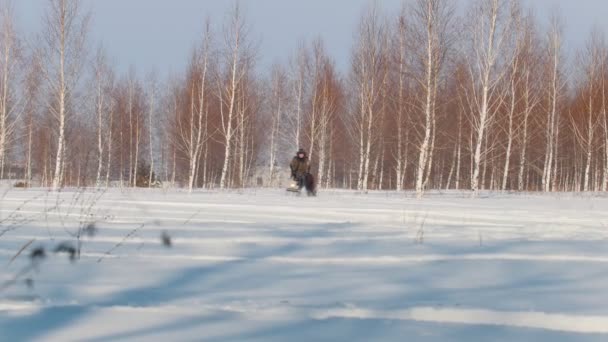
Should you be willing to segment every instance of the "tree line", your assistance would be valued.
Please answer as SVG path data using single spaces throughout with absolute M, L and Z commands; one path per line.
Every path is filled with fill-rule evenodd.
M 548 17 L 549 25 L 541 25 L 535 14 L 516 0 L 475 0 L 458 16 L 454 0 L 419 0 L 404 2 L 400 13 L 386 14 L 375 4 L 365 9 L 355 29 L 349 69 L 342 73 L 320 39 L 299 42 L 288 60 L 261 71 L 258 62 L 260 53 L 243 10 L 236 2 L 223 22 L 202 21 L 202 36 L 194 45 L 186 68 L 178 75 L 160 79 L 152 73 L 140 79 L 134 70 L 119 75 L 102 47 L 92 50 L 88 33 L 91 14 L 83 10 L 79 0 L 48 0 L 42 30 L 31 38 L 17 31 L 11 2 L 3 2 L 0 17 L 0 178 L 22 179 L 26 186 L 43 186 L 55 189 L 67 186 L 153 186 L 160 182 L 190 189 L 278 186 L 288 177 L 286 166 L 298 147 L 308 151 L 319 188 L 414 190 L 419 195 L 430 189 L 545 191 L 608 191 L 608 117 L 607 113 L 608 47 L 603 31 L 592 30 L 582 50 L 569 55 L 563 45 L 564 26 L 558 14 Z

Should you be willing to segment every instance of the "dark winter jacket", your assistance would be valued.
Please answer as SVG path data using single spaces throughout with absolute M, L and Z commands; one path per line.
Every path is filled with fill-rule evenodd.
M 300 177 L 310 172 L 310 165 L 308 157 L 306 155 L 304 158 L 300 158 L 296 156 L 292 160 L 290 164 L 290 168 L 292 173 L 292 177 L 297 178 L 295 177 Z

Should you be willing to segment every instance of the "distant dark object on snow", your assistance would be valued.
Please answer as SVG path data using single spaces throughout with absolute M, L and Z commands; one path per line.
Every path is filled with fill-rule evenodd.
M 172 242 L 171 238 L 166 231 L 163 231 L 161 235 L 161 239 L 162 243 L 164 246 L 169 248 L 172 247 Z
M 76 249 L 71 243 L 67 242 L 63 242 L 58 245 L 57 246 L 54 251 L 56 253 L 64 253 L 68 254 L 70 261 L 74 262 L 76 258 L 76 254 L 77 250 Z
M 97 233 L 98 230 L 94 223 L 89 223 L 83 230 L 84 233 L 89 237 L 94 237 Z
M 22 181 L 20 181 L 14 184 L 15 189 L 16 188 L 27 188 L 28 186 L 28 184 Z
M 40 261 L 46 257 L 46 253 L 44 247 L 37 247 L 31 251 L 30 256 L 29 256 L 32 262 Z

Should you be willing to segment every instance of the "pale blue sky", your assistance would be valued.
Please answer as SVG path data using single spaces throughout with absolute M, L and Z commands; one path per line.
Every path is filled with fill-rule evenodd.
M 83 0 L 84 5 L 93 11 L 92 34 L 92 45 L 102 42 L 120 70 L 125 72 L 132 64 L 140 73 L 155 69 L 163 75 L 172 72 L 180 72 L 186 63 L 193 44 L 200 36 L 205 18 L 209 16 L 217 27 L 225 16 L 226 12 L 233 4 L 233 0 Z M 346 70 L 349 64 L 353 35 L 356 23 L 369 0 L 241 0 L 255 37 L 260 40 L 258 64 L 263 71 L 275 61 L 285 61 L 301 39 L 309 40 L 321 35 L 325 41 L 329 52 L 334 58 L 340 69 Z M 608 36 L 608 0 L 524 0 L 535 6 L 538 17 L 545 20 L 554 7 L 559 7 L 566 22 L 566 37 L 569 52 L 579 47 L 586 38 L 593 25 L 598 25 Z M 15 4 L 19 25 L 26 32 L 35 32 L 39 27 L 40 18 L 48 0 L 16 0 Z M 376 0 L 384 10 L 392 14 L 398 11 L 402 2 L 409 2 L 413 0 Z M 465 7 L 470 0 L 458 0 L 459 7 Z

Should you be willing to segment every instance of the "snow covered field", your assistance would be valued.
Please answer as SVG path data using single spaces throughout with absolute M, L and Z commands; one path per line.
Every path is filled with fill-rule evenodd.
M 595 195 L 483 194 L 476 200 L 463 193 L 431 194 L 421 201 L 404 194 L 379 192 L 366 195 L 343 191 L 321 192 L 318 198 L 293 197 L 280 190 L 245 190 L 241 192 L 200 192 L 192 194 L 154 190 L 94 192 L 65 191 L 59 195 L 39 190 L 10 190 L 0 200 L 0 341 L 9 341 L 475 341 L 608 341 L 608 199 Z M 73 264 L 65 254 L 53 255 L 53 250 L 62 241 L 75 245 L 78 227 L 86 227 L 82 241 L 81 259 Z M 32 269 L 31 252 L 43 246 L 47 256 Z M 170 247 L 160 241 L 164 230 L 171 239 Z

